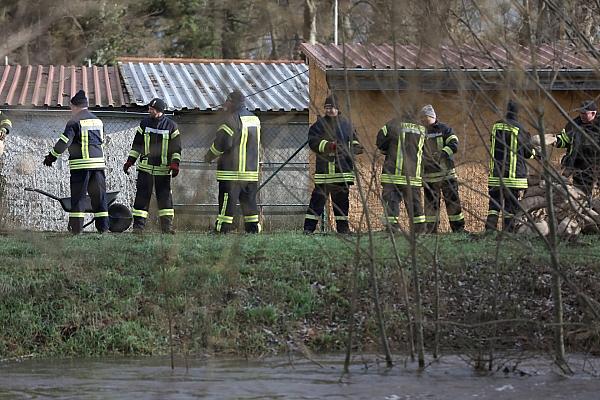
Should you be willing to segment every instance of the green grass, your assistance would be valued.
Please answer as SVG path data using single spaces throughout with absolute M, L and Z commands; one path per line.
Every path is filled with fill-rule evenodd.
M 343 238 L 333 235 L 306 236 L 294 233 L 220 236 L 193 234 L 135 236 L 130 234 L 69 236 L 60 234 L 17 233 L 0 236 L 0 359 L 33 354 L 41 357 L 166 354 L 169 349 L 168 320 L 173 322 L 173 341 L 176 351 L 227 353 L 250 356 L 287 351 L 289 343 L 301 343 L 316 351 L 336 351 L 342 348 L 348 328 L 352 269 L 359 264 L 358 284 L 360 295 L 357 311 L 357 348 L 374 348 L 378 341 L 367 264 L 368 239 L 364 235 L 360 240 L 360 258 L 356 254 L 357 237 Z M 473 240 L 467 235 L 441 235 L 439 239 L 443 318 L 467 323 L 483 320 L 493 295 L 502 303 L 502 317 L 523 318 L 547 318 L 550 312 L 545 301 L 551 297 L 547 280 L 549 255 L 541 241 L 513 237 L 503 240 L 499 259 L 495 260 L 496 236 Z M 389 238 L 381 233 L 375 233 L 373 246 L 387 328 L 394 350 L 405 350 L 406 321 L 400 287 L 400 274 Z M 600 239 L 585 236 L 578 244 L 560 244 L 559 251 L 564 266 L 586 293 L 595 296 L 600 290 L 594 285 L 600 272 Z M 431 263 L 436 238 L 424 237 L 419 240 L 418 257 L 424 295 L 425 317 L 431 320 L 432 286 Z M 566 318 L 574 322 L 586 322 L 586 315 L 575 297 L 565 294 L 569 307 Z M 406 240 L 397 237 L 398 253 L 403 267 L 409 267 L 409 250 Z M 448 347 L 457 346 L 456 338 L 462 331 L 448 328 L 443 341 Z M 491 292 L 494 266 L 498 266 L 501 296 Z M 431 326 L 426 326 L 426 337 L 431 336 Z

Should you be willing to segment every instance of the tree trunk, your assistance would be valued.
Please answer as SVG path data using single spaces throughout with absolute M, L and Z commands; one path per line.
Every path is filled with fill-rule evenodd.
M 317 7 L 316 0 L 305 0 L 304 5 L 304 40 L 311 44 L 315 44 L 317 36 Z
M 235 16 L 229 7 L 225 7 L 223 11 L 223 27 L 221 41 L 221 47 L 222 57 L 225 59 L 236 59 L 240 58 L 239 49 L 239 40 L 240 38 L 236 28 Z

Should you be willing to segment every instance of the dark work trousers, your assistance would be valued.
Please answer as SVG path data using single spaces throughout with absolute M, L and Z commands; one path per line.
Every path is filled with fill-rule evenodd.
M 461 206 L 458 187 L 458 182 L 456 178 L 452 177 L 438 182 L 424 182 L 424 203 L 426 226 L 427 233 L 436 233 L 440 222 L 440 199 L 442 194 L 445 204 L 450 226 L 453 232 L 459 232 L 464 231 L 464 217 Z
M 489 200 L 488 213 L 486 221 L 486 230 L 496 230 L 501 211 L 502 212 L 503 222 L 503 231 L 513 232 L 513 220 L 516 213 L 520 210 L 519 205 L 519 196 L 522 189 L 502 187 L 489 187 Z
M 134 221 L 134 229 L 143 229 L 146 223 L 148 216 L 148 211 L 153 189 L 155 190 L 158 208 L 158 213 L 162 228 L 164 220 L 170 225 L 174 215 L 171 190 L 171 175 L 155 175 L 142 171 L 138 171 L 138 175 L 136 185 L 136 194 L 133 211 Z
M 399 222 L 400 202 L 403 201 L 409 216 L 414 224 L 416 233 L 423 233 L 424 227 L 425 217 L 423 213 L 423 209 L 421 203 L 421 187 L 384 183 L 382 196 L 384 205 L 384 209 L 387 225 L 393 230 L 399 230 Z
M 314 232 L 323 212 L 328 196 L 332 196 L 331 197 L 337 233 L 346 233 L 350 232 L 349 227 L 349 185 L 345 183 L 332 183 L 330 184 L 316 184 L 311 196 L 309 206 L 305 216 L 304 227 L 304 232 Z
M 259 221 L 259 216 L 257 202 L 258 182 L 236 181 L 219 181 L 219 211 L 215 227 L 215 231 L 219 233 L 228 233 L 232 228 L 234 218 L 237 214 L 237 205 L 240 204 L 242 213 L 244 217 L 244 225 L 246 233 L 260 233 L 261 228 Z
M 82 232 L 85 214 L 90 211 L 94 213 L 94 221 L 96 229 L 102 233 L 108 231 L 109 225 L 105 178 L 105 174 L 104 170 L 76 170 L 71 172 L 70 179 L 71 201 L 71 209 L 69 213 L 69 223 L 68 228 L 71 232 L 77 234 Z M 89 203 L 86 196 L 89 195 Z

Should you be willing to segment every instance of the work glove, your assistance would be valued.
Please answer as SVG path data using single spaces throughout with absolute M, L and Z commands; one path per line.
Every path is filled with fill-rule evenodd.
M 50 154 L 46 155 L 43 161 L 43 164 L 46 166 L 51 167 L 53 163 L 57 160 L 57 157 L 49 153 Z
M 179 164 L 175 162 L 173 162 L 169 165 L 169 169 L 171 173 L 171 175 L 174 179 L 179 173 Z
M 448 162 L 450 159 L 450 158 L 449 154 L 444 151 L 440 151 L 436 156 L 436 161 L 438 165 L 442 168 L 447 168 Z
M 205 155 L 203 161 L 207 163 L 211 163 L 216 157 L 211 151 L 208 151 Z
M 125 162 L 123 166 L 123 171 L 125 174 L 129 174 L 129 170 L 133 164 L 134 163 L 129 160 Z
M 359 155 L 363 153 L 364 151 L 364 147 L 359 143 L 353 143 L 352 146 L 352 150 L 354 155 Z
M 5 128 L 1 128 L 0 131 L 0 140 L 5 140 L 6 136 L 7 136 L 7 129 Z
M 336 142 L 328 142 L 325 146 L 325 152 L 330 153 L 332 153 L 336 151 L 337 146 Z

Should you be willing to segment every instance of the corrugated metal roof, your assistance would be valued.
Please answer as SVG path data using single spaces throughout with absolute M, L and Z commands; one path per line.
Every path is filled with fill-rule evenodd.
M 70 99 L 79 89 L 85 90 L 89 99 L 90 107 L 120 107 L 130 104 L 129 97 L 123 90 L 118 68 L 109 66 L 94 66 L 90 67 L 80 66 L 41 66 L 34 66 L 9 65 L 0 67 L 0 104 L 9 106 L 58 107 L 68 107 Z
M 532 68 L 531 51 L 525 47 L 516 45 L 508 50 L 499 46 L 490 46 L 484 49 L 466 45 L 458 47 L 441 46 L 438 50 L 434 50 L 413 45 L 396 45 L 396 68 L 401 69 L 497 69 L 516 68 L 528 70 Z M 347 44 L 344 49 L 342 45 L 302 44 L 302 52 L 324 69 L 394 69 L 394 49 L 392 45 L 386 44 L 381 45 L 367 44 Z M 554 46 L 546 44 L 539 47 L 535 50 L 537 68 L 553 70 L 570 69 L 596 69 L 599 65 L 598 61 L 587 51 L 578 51 L 568 46 Z
M 304 63 L 289 61 L 220 60 L 187 60 L 169 59 L 123 59 L 120 63 L 121 73 L 126 87 L 136 105 L 146 105 L 154 97 L 164 98 L 169 110 L 194 110 L 209 111 L 219 109 L 229 92 L 238 88 L 247 98 L 247 105 L 250 110 L 271 111 L 307 111 L 309 105 L 308 86 L 308 68 Z

